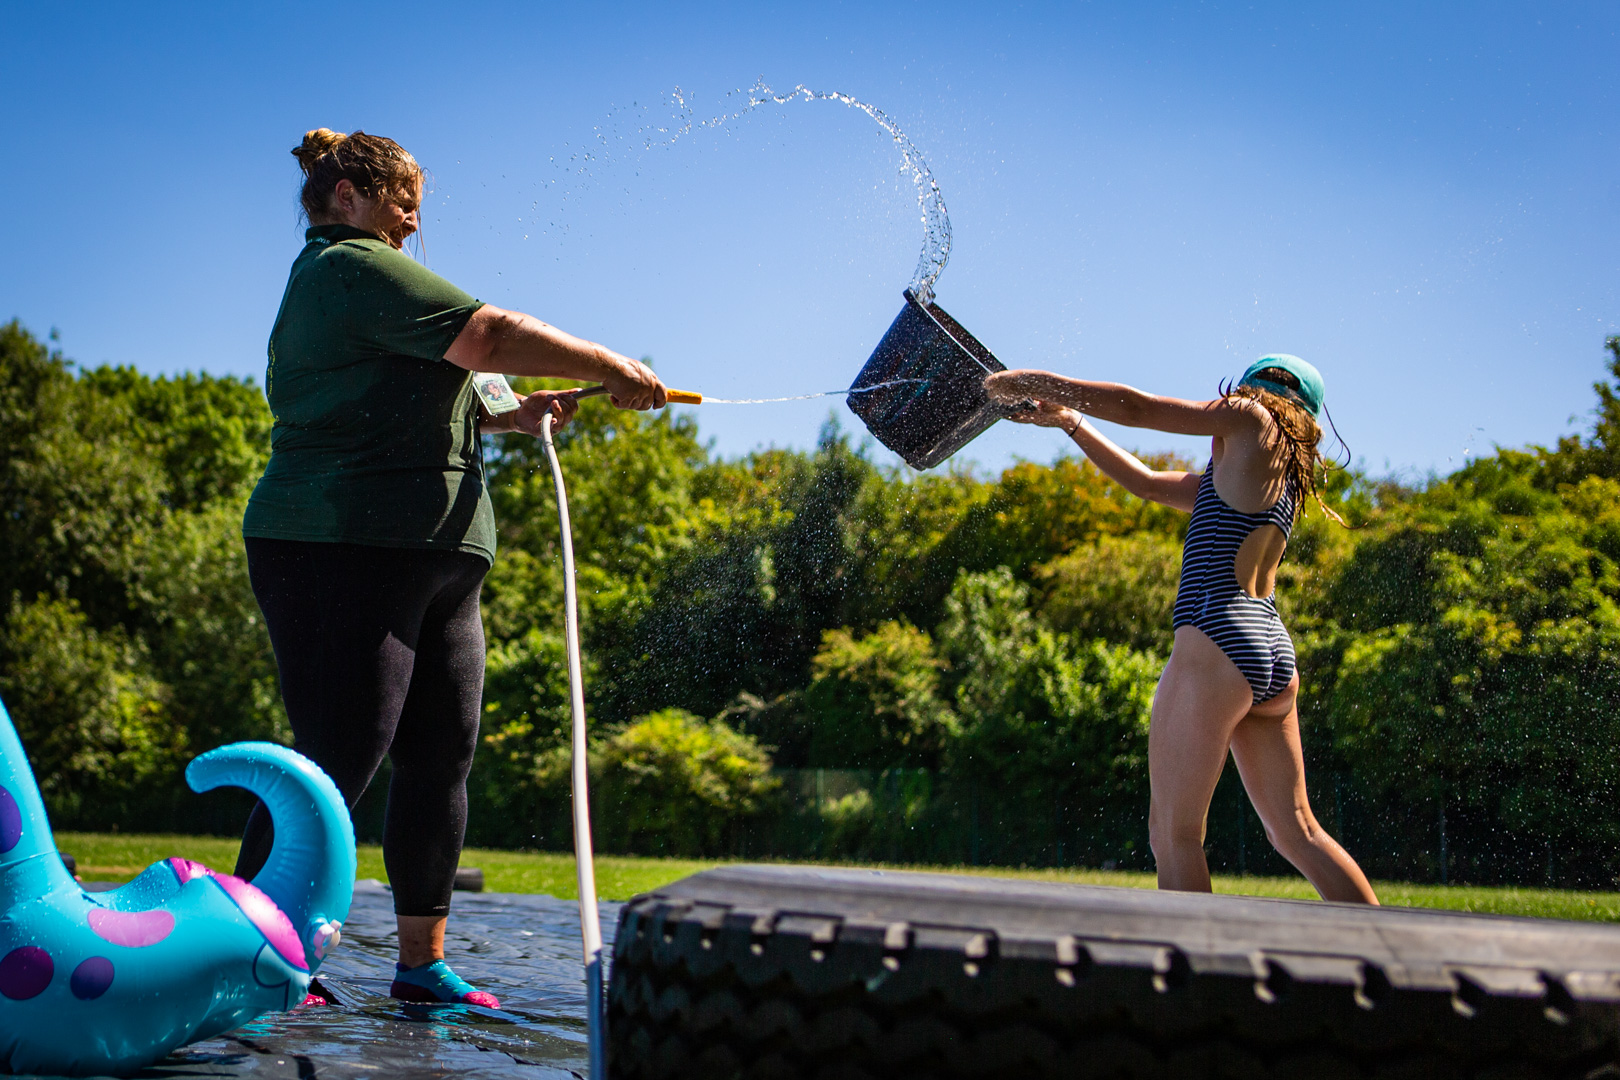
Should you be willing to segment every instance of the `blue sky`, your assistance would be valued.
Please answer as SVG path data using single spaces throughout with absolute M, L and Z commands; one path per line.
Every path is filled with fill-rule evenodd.
M 792 102 L 648 151 L 640 131 L 670 124 L 678 85 L 704 117 L 727 111 L 726 93 L 756 82 L 849 92 L 891 114 L 928 158 L 950 211 L 956 244 L 937 299 L 1011 366 L 1037 366 L 1197 397 L 1265 351 L 1296 352 L 1323 368 L 1337 425 L 1368 469 L 1410 476 L 1446 471 L 1491 446 L 1546 442 L 1586 421 L 1608 334 L 1620 332 L 1615 56 L 1620 6 L 1592 3 L 1102 3 L 1055 5 L 693 5 L 336 5 L 5 5 L 0 120 L 8 164 L 0 173 L 0 318 L 19 317 L 83 364 L 128 363 L 153 373 L 197 369 L 262 377 L 265 340 L 300 234 L 293 146 L 308 127 L 362 128 L 399 139 L 434 175 L 425 228 L 429 265 L 473 293 L 654 361 L 670 384 L 723 397 L 785 395 L 847 386 L 894 315 L 923 239 L 914 197 L 894 148 L 867 116 L 832 102 Z M 826 400 L 774 406 L 700 408 L 702 428 L 727 455 L 765 444 L 809 446 L 830 410 L 859 430 L 843 406 Z M 985 468 L 1057 454 L 1062 437 L 1002 423 L 964 452 Z M 1127 445 L 1204 452 L 1195 441 L 1127 431 Z

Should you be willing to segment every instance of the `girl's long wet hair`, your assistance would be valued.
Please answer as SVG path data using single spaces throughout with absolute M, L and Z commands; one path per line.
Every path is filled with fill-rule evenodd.
M 1261 386 L 1250 384 L 1233 385 L 1224 380 L 1219 386 L 1220 396 L 1226 400 L 1240 399 L 1254 401 L 1268 412 L 1285 447 L 1285 467 L 1288 483 L 1299 493 L 1308 493 L 1327 517 L 1345 527 L 1350 527 L 1346 521 L 1323 501 L 1317 470 L 1319 464 L 1324 473 L 1346 466 L 1320 453 L 1319 445 L 1324 433 L 1320 425 L 1300 402 Z M 1278 368 L 1267 368 L 1255 373 L 1255 377 L 1296 390 L 1299 382 L 1291 372 Z M 1303 508 L 1303 500 L 1297 500 L 1295 510 L 1296 518 Z

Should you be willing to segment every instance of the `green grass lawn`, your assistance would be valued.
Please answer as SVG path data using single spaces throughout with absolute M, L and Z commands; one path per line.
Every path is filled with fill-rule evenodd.
M 1384 904 L 1486 913 L 1611 922 L 1620 922 L 1620 893 L 1501 887 L 1447 886 L 1378 882 L 1374 884 Z M 178 854 L 225 872 L 233 868 L 238 842 L 234 839 L 165 835 L 77 833 L 57 833 L 59 848 L 76 856 L 83 879 L 125 881 L 153 862 Z M 542 893 L 570 899 L 577 895 L 572 855 L 466 849 L 461 865 L 482 867 L 488 888 L 494 891 Z M 603 899 L 622 900 L 725 861 L 601 856 L 596 865 L 598 892 Z M 897 866 L 893 869 L 938 869 L 979 875 L 1144 888 L 1154 887 L 1154 877 L 1147 873 L 1074 869 Z M 1316 894 L 1302 878 L 1215 877 L 1216 892 L 1256 896 L 1313 899 Z M 358 849 L 359 877 L 388 880 L 379 847 L 366 845 Z

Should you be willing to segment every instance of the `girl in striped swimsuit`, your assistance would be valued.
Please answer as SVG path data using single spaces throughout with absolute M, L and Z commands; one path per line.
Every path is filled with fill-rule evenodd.
M 1209 804 L 1229 750 L 1272 845 L 1306 876 L 1326 900 L 1378 902 L 1356 862 L 1323 830 L 1310 809 L 1306 793 L 1296 697 L 1299 683 L 1292 642 L 1276 611 L 1274 580 L 1301 499 L 1316 492 L 1323 382 L 1314 368 L 1295 356 L 1265 356 L 1215 400 L 1194 401 L 1154 396 L 1121 384 L 1081 380 L 1033 370 L 999 372 L 985 382 L 992 399 L 1033 404 L 1012 419 L 1064 430 L 1102 471 L 1135 495 L 1191 512 L 1174 615 L 1174 645 L 1155 694 L 1149 737 L 1150 837 L 1161 888 L 1209 892 L 1211 883 L 1202 845 Z M 1165 432 L 1213 437 L 1211 461 L 1202 474 L 1152 469 L 1096 431 L 1086 416 Z

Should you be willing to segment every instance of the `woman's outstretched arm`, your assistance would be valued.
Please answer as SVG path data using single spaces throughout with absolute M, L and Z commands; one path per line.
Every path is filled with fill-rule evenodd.
M 990 398 L 1007 403 L 1033 399 L 1074 409 L 1086 415 L 1133 427 L 1143 427 L 1177 434 L 1226 436 L 1257 423 L 1250 410 L 1235 407 L 1223 399 L 1195 401 L 1153 395 L 1123 384 L 1075 379 L 1040 370 L 1022 369 L 995 373 L 984 381 Z
M 1085 417 L 1075 410 L 1047 401 L 1036 400 L 1033 408 L 1015 413 L 1009 418 L 1017 422 L 1059 428 L 1069 435 L 1101 471 L 1134 495 L 1188 512 L 1192 511 L 1199 484 L 1199 475 L 1179 470 L 1155 470 L 1096 430 Z
M 615 407 L 641 410 L 662 408 L 666 402 L 664 386 L 648 366 L 600 345 L 571 335 L 532 316 L 487 305 L 475 312 L 444 356 L 446 360 L 464 369 L 520 376 L 548 376 L 606 384 Z

